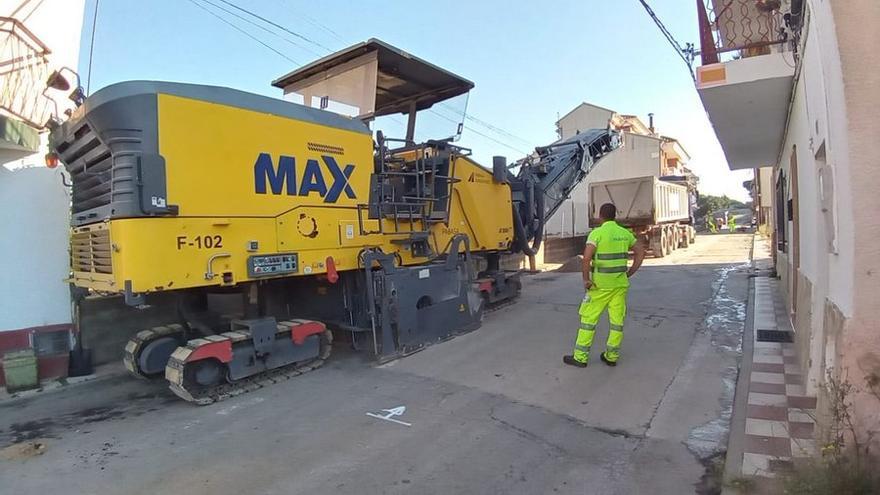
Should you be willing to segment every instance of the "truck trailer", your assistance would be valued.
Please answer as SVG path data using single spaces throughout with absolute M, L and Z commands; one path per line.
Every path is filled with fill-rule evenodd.
M 589 223 L 592 228 L 600 225 L 599 210 L 602 204 L 611 203 L 617 207 L 617 222 L 622 225 L 631 229 L 636 236 L 651 249 L 655 257 L 664 257 L 679 248 L 686 248 L 695 241 L 695 230 L 692 224 L 691 204 L 687 186 L 661 180 L 654 176 L 639 177 L 590 183 Z

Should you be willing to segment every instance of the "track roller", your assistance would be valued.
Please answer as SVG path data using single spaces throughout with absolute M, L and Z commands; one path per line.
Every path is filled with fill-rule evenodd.
M 239 329 L 217 335 L 191 340 L 184 346 L 178 347 L 169 358 L 165 371 L 165 376 L 172 391 L 184 400 L 200 405 L 206 405 L 288 379 L 320 367 L 332 352 L 332 334 L 322 323 L 308 320 L 293 320 L 274 323 L 274 335 L 264 335 L 265 327 L 269 319 L 246 321 L 242 326 L 255 322 L 250 329 Z
M 170 324 L 166 326 L 159 326 L 139 332 L 129 340 L 125 347 L 123 362 L 126 369 L 135 376 L 142 379 L 154 378 L 162 375 L 168 358 L 174 350 L 183 341 L 184 327 L 179 324 Z

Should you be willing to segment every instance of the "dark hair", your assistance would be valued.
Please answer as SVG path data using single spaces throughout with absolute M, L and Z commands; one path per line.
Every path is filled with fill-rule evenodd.
M 600 207 L 599 214 L 601 219 L 608 220 L 614 220 L 616 217 L 617 210 L 614 204 L 610 203 L 605 203 Z

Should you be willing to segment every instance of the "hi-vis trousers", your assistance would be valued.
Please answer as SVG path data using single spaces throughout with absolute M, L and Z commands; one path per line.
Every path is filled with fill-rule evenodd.
M 607 307 L 609 316 L 610 328 L 606 345 L 605 356 L 608 361 L 614 362 L 618 360 L 623 337 L 623 328 L 626 312 L 626 299 L 628 287 L 606 289 L 589 289 L 590 301 L 581 304 L 579 311 L 580 317 L 580 323 L 573 355 L 575 360 L 584 363 L 588 361 L 596 326 L 602 313 Z

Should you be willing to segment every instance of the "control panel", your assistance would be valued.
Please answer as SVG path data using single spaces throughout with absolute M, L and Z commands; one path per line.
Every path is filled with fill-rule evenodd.
M 250 256 L 248 259 L 248 271 L 249 277 L 275 276 L 285 274 L 296 273 L 298 268 L 298 259 L 297 254 L 291 253 L 264 255 Z

